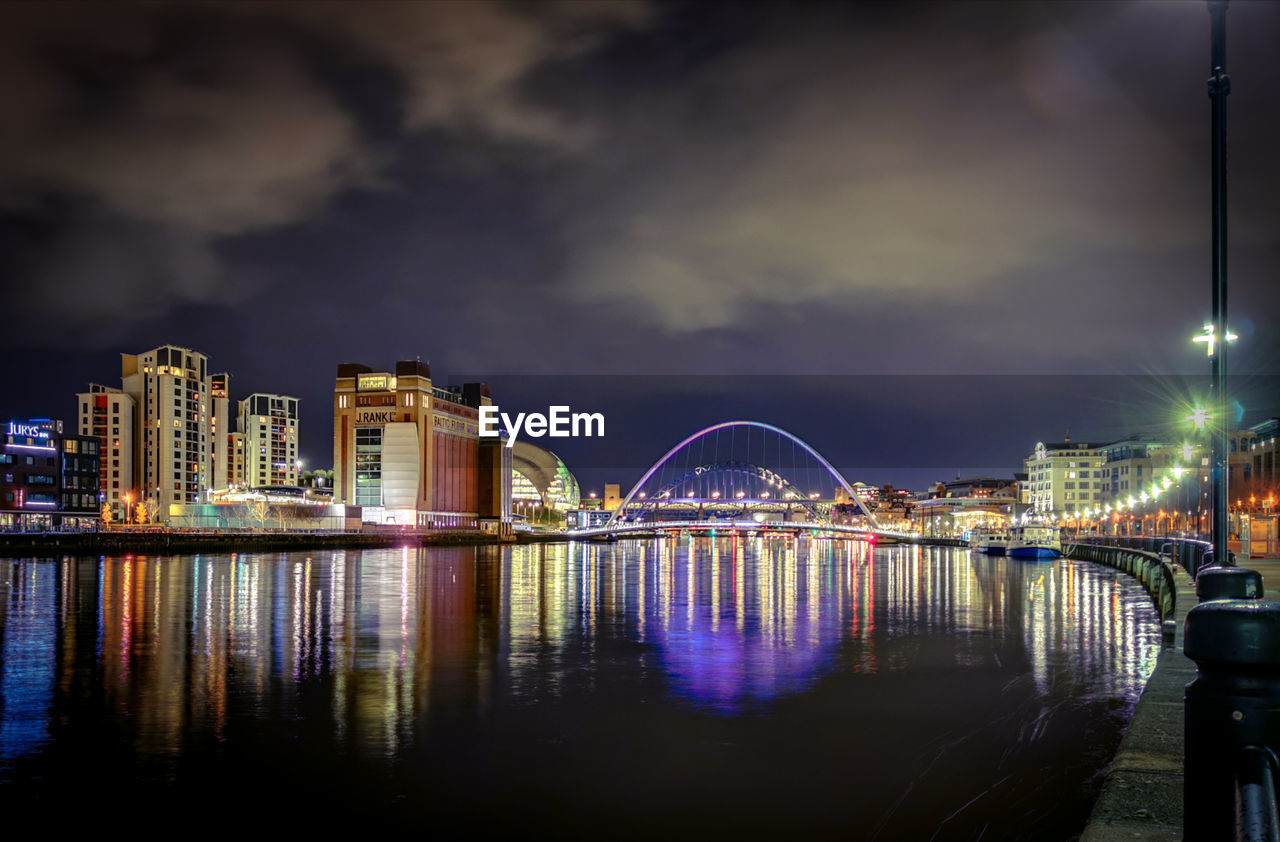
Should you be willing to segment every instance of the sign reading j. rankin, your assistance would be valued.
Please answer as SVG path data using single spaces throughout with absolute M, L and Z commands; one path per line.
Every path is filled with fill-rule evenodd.
M 362 409 L 356 411 L 355 420 L 355 424 L 384 424 L 394 422 L 394 410 L 386 409 Z

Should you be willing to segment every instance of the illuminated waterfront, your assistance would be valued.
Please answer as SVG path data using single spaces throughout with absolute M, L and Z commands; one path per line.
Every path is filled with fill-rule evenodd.
M 1064 838 L 1078 833 L 1159 648 L 1155 611 L 1133 579 L 1083 562 L 1026 563 L 954 550 L 787 538 L 721 537 L 616 544 L 48 561 L 1 561 L 0 797 L 9 804 L 83 806 L 67 820 L 94 823 L 107 811 L 125 810 L 152 821 L 253 809 L 255 826 L 322 829 L 355 823 L 484 836 L 543 830 L 618 836 L 838 832 L 856 838 L 976 838 Z

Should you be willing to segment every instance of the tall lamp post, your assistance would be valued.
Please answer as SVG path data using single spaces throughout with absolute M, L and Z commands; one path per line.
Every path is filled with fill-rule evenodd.
M 1230 90 L 1230 79 L 1226 72 L 1226 22 L 1227 0 L 1207 0 L 1211 21 L 1211 74 L 1208 84 L 1212 115 L 1212 291 L 1213 336 L 1207 343 L 1210 356 L 1216 416 L 1212 437 L 1213 501 L 1213 545 L 1217 564 L 1225 564 L 1229 560 L 1228 539 L 1228 472 L 1227 351 L 1229 337 L 1226 324 L 1227 310 L 1226 98 Z

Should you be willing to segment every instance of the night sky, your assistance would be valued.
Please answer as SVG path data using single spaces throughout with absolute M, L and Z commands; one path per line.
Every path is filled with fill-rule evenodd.
M 119 385 L 119 355 L 173 342 L 209 353 L 214 371 L 231 371 L 236 398 L 258 390 L 300 396 L 303 455 L 309 467 L 330 464 L 334 367 L 348 361 L 389 368 L 398 358 L 430 360 L 437 383 L 488 380 L 504 410 L 543 410 L 555 392 L 581 410 L 607 409 L 609 440 L 554 446 L 591 486 L 608 477 L 625 484 L 696 425 L 745 415 L 794 429 L 857 479 L 906 483 L 976 468 L 1010 474 L 1037 441 L 1122 435 L 1163 421 L 1160 402 L 1186 391 L 1175 376 L 1207 373 L 1203 347 L 1189 342 L 1210 312 L 1208 15 L 1204 2 L 850 4 L 469 2 L 0 4 L 0 275 L 5 279 L 0 417 L 74 417 L 74 393 L 91 381 Z M 1244 421 L 1279 413 L 1276 322 L 1280 312 L 1280 3 L 1233 1 L 1229 10 L 1230 323 L 1239 336 L 1230 367 L 1245 376 Z M 1124 406 L 1124 384 L 1142 396 L 1142 410 Z

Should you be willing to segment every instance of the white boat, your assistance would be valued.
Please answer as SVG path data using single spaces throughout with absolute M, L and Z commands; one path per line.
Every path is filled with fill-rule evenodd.
M 1042 525 L 1024 525 L 1013 527 L 1010 531 L 1006 552 L 1009 556 L 1023 558 L 1053 558 L 1061 556 L 1061 543 L 1058 527 Z
M 985 527 L 977 527 L 969 532 L 969 546 L 974 551 L 988 554 L 999 555 L 1005 554 L 1010 535 L 1005 528 Z

